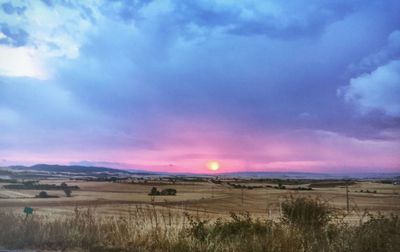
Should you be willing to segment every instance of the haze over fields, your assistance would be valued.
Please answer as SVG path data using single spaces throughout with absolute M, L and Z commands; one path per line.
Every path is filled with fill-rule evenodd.
M 258 171 L 334 173 L 400 172 L 400 2 L 396 0 L 366 1 L 353 0 L 323 1 L 208 1 L 148 0 L 126 1 L 14 1 L 0 0 L 0 166 L 36 164 L 40 163 L 128 168 L 161 172 L 206 173 L 249 172 Z

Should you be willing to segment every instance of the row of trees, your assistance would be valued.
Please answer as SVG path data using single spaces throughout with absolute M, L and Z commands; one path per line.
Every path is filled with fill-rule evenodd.
M 63 190 L 67 198 L 68 197 L 72 197 L 72 189 L 80 188 L 76 186 L 77 187 L 72 186 L 68 186 L 67 183 L 63 182 L 59 185 L 61 186 L 56 186 L 60 189 Z M 37 195 L 35 196 L 38 198 L 54 198 L 59 196 L 49 195 L 46 191 L 42 191 Z
M 71 186 L 64 182 L 59 185 L 53 184 L 39 184 L 38 182 L 34 181 L 25 181 L 25 182 L 13 184 L 4 185 L 3 187 L 6 189 L 17 190 L 66 190 L 64 189 L 76 190 L 81 189 L 77 186 Z
M 38 198 L 56 198 L 59 196 L 49 195 L 46 191 L 42 191 L 37 195 L 35 196 Z M 63 190 L 67 198 L 68 197 L 72 197 L 72 190 L 70 188 L 66 188 Z

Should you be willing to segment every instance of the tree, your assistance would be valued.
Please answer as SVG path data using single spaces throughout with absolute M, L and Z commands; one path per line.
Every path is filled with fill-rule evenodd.
M 67 197 L 71 197 L 72 195 L 72 190 L 71 189 L 67 187 L 68 188 L 64 188 L 64 192 L 66 196 Z
M 156 187 L 153 187 L 150 192 L 149 195 L 160 195 L 160 193 L 157 189 Z
M 165 189 L 161 191 L 161 195 L 172 195 L 172 196 L 176 195 L 177 191 L 178 190 L 171 188 L 167 188 L 169 189 Z
M 41 191 L 38 195 L 37 197 L 42 198 L 48 198 L 49 196 L 46 191 Z

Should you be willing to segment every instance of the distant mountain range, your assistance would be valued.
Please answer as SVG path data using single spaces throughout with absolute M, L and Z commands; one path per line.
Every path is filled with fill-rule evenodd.
M 249 178 L 269 178 L 292 179 L 343 179 L 347 178 L 364 179 L 393 179 L 400 180 L 400 172 L 394 173 L 321 173 L 299 172 L 235 172 L 215 174 L 202 174 L 184 173 L 162 172 L 155 172 L 143 170 L 129 169 L 121 169 L 105 167 L 76 165 L 60 165 L 38 164 L 31 166 L 12 166 L 4 167 L 8 170 L 21 171 L 54 172 L 55 173 L 75 173 L 90 175 L 99 174 L 122 175 L 128 176 L 131 175 L 145 175 L 182 176 L 189 176 L 193 177 L 200 176 L 238 177 Z
M 104 167 L 89 166 L 67 165 L 60 165 L 40 164 L 30 166 L 11 166 L 5 167 L 11 170 L 28 171 L 28 170 L 33 171 L 51 172 L 68 173 L 83 173 L 87 174 L 98 173 L 126 174 L 126 175 L 139 174 L 144 174 L 142 175 L 151 174 L 158 174 L 153 172 L 140 170 L 126 170 Z
M 371 172 L 361 173 L 322 173 L 300 172 L 234 172 L 230 173 L 223 173 L 218 176 L 234 177 L 257 178 L 269 178 L 292 179 L 352 179 L 350 178 L 357 179 L 400 179 L 400 172 L 394 173 L 375 173 Z

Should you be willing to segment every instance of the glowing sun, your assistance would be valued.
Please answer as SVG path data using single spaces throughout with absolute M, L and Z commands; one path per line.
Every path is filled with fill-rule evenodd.
M 209 170 L 216 171 L 220 168 L 220 164 L 216 161 L 211 161 L 207 163 L 207 167 Z

